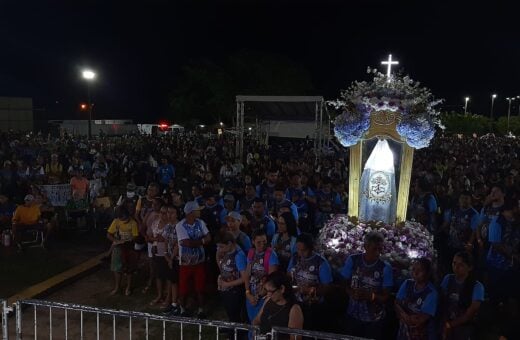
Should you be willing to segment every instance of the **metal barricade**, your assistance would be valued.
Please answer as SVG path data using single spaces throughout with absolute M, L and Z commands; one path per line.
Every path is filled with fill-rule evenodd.
M 45 322 L 45 338 L 52 339 L 53 335 L 60 339 L 85 339 L 88 333 L 88 338 L 105 339 L 109 338 L 114 339 L 156 339 L 160 338 L 164 339 L 219 339 L 223 332 L 228 332 L 223 338 L 227 338 L 227 334 L 233 334 L 236 340 L 241 332 L 245 333 L 249 332 L 254 339 L 258 333 L 258 327 L 250 325 L 218 321 L 193 319 L 181 317 L 171 317 L 156 315 L 149 313 L 98 308 L 81 305 L 38 300 L 23 300 L 16 302 L 16 339 L 21 340 L 24 332 L 35 339 L 41 334 L 40 324 Z M 38 314 L 47 309 L 45 320 L 39 322 Z M 139 324 L 139 332 L 144 331 L 143 335 L 136 336 L 138 322 Z M 121 318 L 127 320 L 124 322 L 115 322 Z M 29 312 L 24 314 L 24 309 Z
M 314 331 L 294 329 L 281 327 L 273 327 L 271 331 L 271 339 L 276 340 L 280 338 L 278 337 L 283 335 L 288 336 L 294 336 L 295 339 L 302 339 L 325 340 L 366 340 L 368 339 L 345 335 Z
M 2 339 L 4 340 L 8 340 L 9 336 L 8 314 L 14 310 L 10 307 L 8 307 L 7 302 L 6 300 L 0 300 L 1 315 L 2 331 Z

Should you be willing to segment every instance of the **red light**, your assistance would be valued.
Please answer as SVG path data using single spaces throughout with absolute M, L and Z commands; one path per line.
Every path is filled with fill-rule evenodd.
M 160 127 L 162 128 L 166 128 L 169 126 L 166 124 L 160 124 Z
M 87 108 L 87 104 L 83 103 L 81 104 L 80 105 L 80 109 L 82 110 L 86 110 Z

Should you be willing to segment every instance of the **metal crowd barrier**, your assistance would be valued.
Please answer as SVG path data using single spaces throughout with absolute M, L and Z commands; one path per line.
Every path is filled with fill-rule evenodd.
M 181 317 L 169 317 L 140 312 L 99 308 L 75 304 L 36 300 L 22 300 L 15 303 L 15 317 L 16 339 L 21 340 L 24 336 L 37 339 L 39 335 L 43 338 L 74 339 L 122 339 L 172 339 L 214 339 L 227 338 L 229 334 L 234 335 L 235 340 L 249 332 L 251 339 L 263 339 L 267 337 L 259 335 L 259 328 L 251 325 L 219 321 L 193 319 Z M 270 333 L 270 339 L 274 340 L 288 336 L 292 339 L 337 340 L 367 340 L 362 338 L 345 335 L 280 327 L 273 327 Z M 2 340 L 9 340 L 8 314 L 13 311 L 13 307 L 8 307 L 6 300 L 0 300 L 2 311 Z M 133 331 L 139 331 L 139 323 L 144 323 L 144 336 L 136 335 Z M 45 320 L 41 321 L 42 311 L 47 311 Z M 117 322 L 117 318 L 126 320 Z M 45 327 L 44 332 L 40 329 Z
M 5 300 L 0 300 L 1 315 L 2 331 L 2 339 L 4 340 L 8 340 L 9 336 L 8 319 L 8 313 L 12 311 L 12 308 L 7 307 L 7 301 Z
M 281 327 L 273 327 L 271 333 L 271 340 L 278 340 L 280 336 L 290 336 L 291 339 L 300 339 L 329 340 L 367 340 L 367 339 L 346 335 L 314 331 L 294 329 Z
M 169 317 L 140 312 L 98 308 L 75 304 L 71 304 L 38 300 L 24 300 L 15 302 L 16 310 L 16 340 L 22 340 L 24 331 L 32 330 L 35 339 L 40 335 L 52 340 L 53 336 L 60 339 L 85 339 L 87 333 L 89 339 L 108 339 L 106 332 L 112 327 L 111 338 L 115 340 L 118 333 L 117 338 L 126 338 L 131 340 L 133 336 L 133 327 L 136 322 L 144 322 L 144 340 L 161 338 L 167 340 L 167 323 L 169 326 L 168 331 L 178 333 L 175 337 L 169 334 L 168 339 L 205 339 L 213 338 L 218 340 L 220 336 L 227 337 L 227 334 L 219 334 L 227 331 L 234 335 L 235 340 L 238 338 L 239 331 L 250 333 L 254 339 L 258 333 L 258 327 L 242 324 L 219 321 L 192 319 L 181 317 Z M 48 320 L 44 321 L 48 330 L 48 335 L 39 334 L 38 312 L 42 309 L 48 309 Z M 24 327 L 23 317 L 24 317 L 23 309 L 29 307 L 33 306 L 32 325 Z M 88 319 L 89 323 L 95 322 L 95 330 L 86 330 L 87 317 L 91 316 L 95 316 L 95 321 Z M 116 323 L 116 318 L 127 318 L 121 329 L 121 323 Z M 79 335 L 72 334 L 71 326 L 75 328 L 79 327 Z M 189 327 L 195 327 L 196 334 L 187 334 Z M 79 321 L 72 318 L 73 312 L 79 312 Z M 152 327 L 154 332 L 159 332 L 163 336 L 151 335 Z M 208 335 L 208 328 L 215 331 L 214 336 Z M 58 311 L 63 312 L 63 319 L 59 321 Z M 100 316 L 104 317 L 105 324 L 100 326 Z M 112 326 L 107 326 L 106 319 L 107 315 L 111 322 Z M 8 330 L 3 328 L 5 340 Z M 102 337 L 100 337 L 102 327 L 104 328 Z M 2 318 L 2 325 L 7 325 Z M 149 324 L 154 321 L 154 328 Z M 58 326 L 54 328 L 53 323 Z

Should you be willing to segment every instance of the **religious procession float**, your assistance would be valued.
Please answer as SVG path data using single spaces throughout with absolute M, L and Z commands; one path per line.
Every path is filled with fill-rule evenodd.
M 378 231 L 385 237 L 385 243 L 382 258 L 390 263 L 394 269 L 394 277 L 399 278 L 407 277 L 410 263 L 414 259 L 420 257 L 434 258 L 433 235 L 420 223 L 406 220 L 414 150 L 427 147 L 434 136 L 437 128 L 443 128 L 439 119 L 440 113 L 435 108 L 442 100 L 435 100 L 431 91 L 406 76 L 391 73 L 391 67 L 399 62 L 392 61 L 390 55 L 388 60 L 381 63 L 387 66 L 387 73 L 383 74 L 374 69 L 368 68 L 367 72 L 374 78 L 370 81 L 355 82 L 346 90 L 342 91 L 339 99 L 327 103 L 337 110 L 334 129 L 335 136 L 342 145 L 350 149 L 348 215 L 333 215 L 321 230 L 318 239 L 318 247 L 334 268 L 341 267 L 349 255 L 362 252 L 364 235 L 372 231 Z

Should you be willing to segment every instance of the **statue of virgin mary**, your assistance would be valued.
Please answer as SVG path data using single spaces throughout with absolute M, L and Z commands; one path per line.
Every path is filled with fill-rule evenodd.
M 360 200 L 359 219 L 362 221 L 381 221 L 387 223 L 394 223 L 396 218 L 396 190 L 394 164 L 394 156 L 386 139 L 379 139 L 371 153 L 364 167 L 361 179 L 360 188 Z

